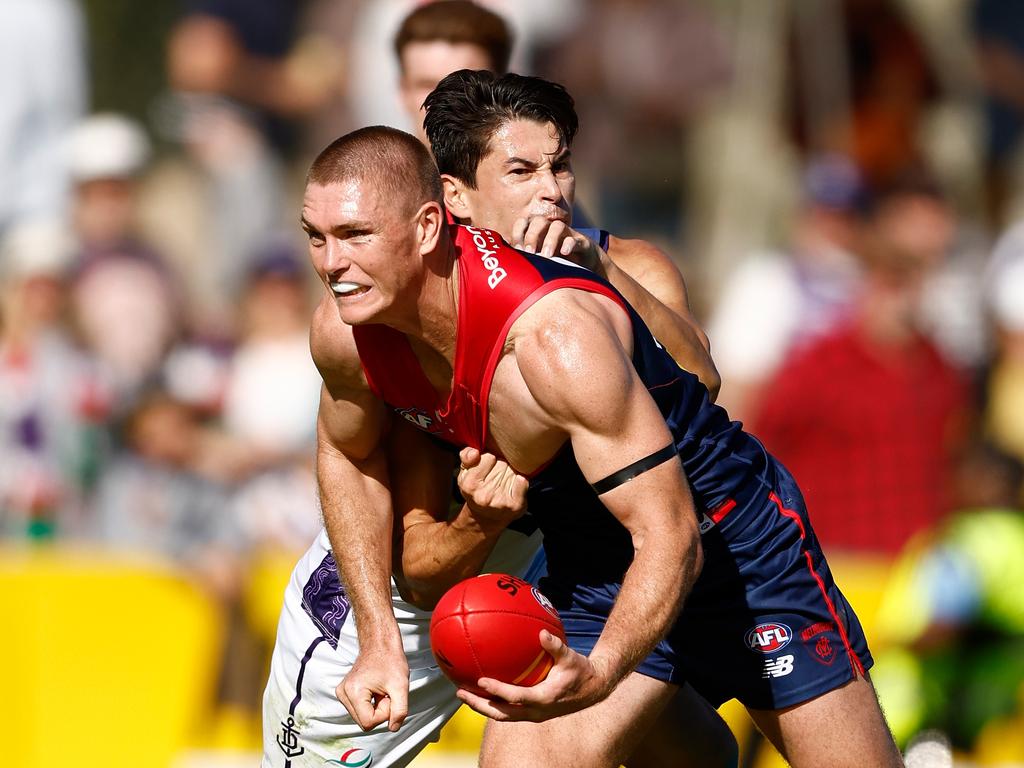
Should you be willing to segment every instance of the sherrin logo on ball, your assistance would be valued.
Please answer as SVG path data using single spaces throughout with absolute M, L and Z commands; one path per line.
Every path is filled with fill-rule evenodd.
M 479 678 L 486 677 L 521 686 L 532 686 L 544 680 L 553 665 L 553 658 L 540 646 L 540 630 L 546 630 L 565 641 L 564 629 L 551 602 L 527 581 L 505 574 L 485 574 L 459 582 L 441 598 L 433 612 L 430 628 L 431 648 L 443 672 L 460 687 L 483 694 L 476 685 Z
M 750 650 L 767 654 L 775 652 L 785 647 L 792 639 L 793 635 L 790 627 L 784 624 L 775 622 L 767 622 L 756 625 L 745 634 L 745 644 Z

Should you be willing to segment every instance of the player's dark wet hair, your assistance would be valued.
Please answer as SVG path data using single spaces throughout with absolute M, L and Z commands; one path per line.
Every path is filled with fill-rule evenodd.
M 351 132 L 337 139 L 325 148 L 313 162 L 307 175 L 306 184 L 326 185 L 364 179 L 376 184 L 387 198 L 406 203 L 409 213 L 426 201 L 433 200 L 443 205 L 443 193 L 437 168 L 430 154 L 420 141 L 408 133 L 385 126 L 372 126 Z
M 454 44 L 462 43 L 477 46 L 487 53 L 491 70 L 501 73 L 507 71 L 514 38 L 505 20 L 499 15 L 471 0 L 437 0 L 415 8 L 403 21 L 394 40 L 394 48 L 400 63 L 403 50 L 410 43 L 442 41 Z
M 455 177 L 471 188 L 476 189 L 476 171 L 487 150 L 492 137 L 508 121 L 524 119 L 553 124 L 565 146 L 570 146 L 578 129 L 578 120 L 572 97 L 561 85 L 541 78 L 510 73 L 499 76 L 487 71 L 460 70 L 446 76 L 426 98 L 424 128 L 440 172 Z

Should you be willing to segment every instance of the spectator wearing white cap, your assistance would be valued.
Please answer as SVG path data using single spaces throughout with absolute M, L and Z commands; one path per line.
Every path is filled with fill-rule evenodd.
M 99 113 L 86 118 L 76 126 L 69 137 L 68 152 L 69 165 L 74 191 L 74 222 L 76 232 L 84 251 L 114 249 L 136 239 L 136 219 L 139 181 L 147 166 L 151 152 L 150 140 L 141 125 L 127 116 L 111 113 Z
M 141 124 L 125 115 L 102 113 L 89 116 L 77 125 L 68 140 L 69 166 L 73 183 L 73 217 L 79 252 L 72 295 L 72 308 L 81 339 L 102 363 L 115 394 L 115 411 L 128 407 L 135 395 L 157 375 L 164 357 L 182 328 L 179 281 L 168 268 L 162 256 L 138 235 L 139 184 L 147 170 L 152 148 L 149 139 Z

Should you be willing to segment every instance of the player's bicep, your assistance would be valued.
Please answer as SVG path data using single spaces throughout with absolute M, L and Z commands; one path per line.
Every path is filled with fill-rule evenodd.
M 364 460 L 379 449 L 390 420 L 390 413 L 382 401 L 373 394 L 365 380 L 351 329 L 340 322 L 336 312 L 331 304 L 320 304 L 314 316 L 310 337 L 310 353 L 323 381 L 320 396 L 317 421 L 318 450 L 321 455 L 341 454 L 355 461 Z
M 365 459 L 380 449 L 389 421 L 389 414 L 384 404 L 369 391 L 349 390 L 335 392 L 325 383 L 321 390 L 317 421 L 318 450 L 327 453 L 340 453 L 354 461 Z
M 555 426 L 568 433 L 578 464 L 589 482 L 596 482 L 626 465 L 669 445 L 673 439 L 659 410 L 634 369 L 626 346 L 632 342 L 629 320 L 619 308 L 605 305 L 597 313 L 565 314 L 551 318 L 544 328 L 515 350 L 526 385 Z

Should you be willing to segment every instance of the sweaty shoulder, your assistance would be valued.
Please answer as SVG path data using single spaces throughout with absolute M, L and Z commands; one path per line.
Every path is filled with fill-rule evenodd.
M 342 321 L 332 300 L 326 296 L 318 305 L 313 316 L 310 333 L 310 349 L 312 358 L 320 373 L 328 389 L 342 388 L 349 389 L 367 387 L 351 327 Z
M 619 267 L 667 307 L 681 315 L 689 313 L 688 299 L 685 284 L 682 275 L 670 256 L 657 246 L 645 240 L 621 238 L 610 234 L 607 255 Z
M 628 314 L 618 303 L 608 297 L 577 289 L 560 289 L 541 298 L 517 319 L 509 335 L 517 367 L 534 400 L 559 423 L 574 419 L 581 403 L 606 401 L 609 396 L 608 387 L 624 388 L 632 352 L 632 325 Z
M 585 353 L 589 338 L 600 329 L 607 335 L 615 336 L 629 355 L 632 351 L 632 326 L 628 315 L 621 305 L 607 296 L 577 289 L 558 289 L 541 298 L 519 317 L 510 330 L 509 338 L 518 356 L 537 354 L 540 358 L 556 361 Z

